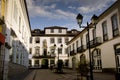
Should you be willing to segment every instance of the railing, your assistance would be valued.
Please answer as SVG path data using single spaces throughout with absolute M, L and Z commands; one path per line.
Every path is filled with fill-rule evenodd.
M 31 57 L 36 58 L 40 58 L 40 54 L 38 53 L 36 53 Z
M 40 55 L 41 58 L 55 58 L 55 54 L 51 54 L 49 55 Z
M 55 58 L 55 54 L 45 55 L 44 54 L 42 55 L 36 53 L 36 54 L 33 55 L 33 58 Z
M 71 51 L 70 52 L 70 56 L 75 55 L 75 51 L 73 50 Z
M 90 41 L 90 48 L 96 47 L 97 46 L 101 44 L 102 42 L 101 37 L 98 37 L 94 38 L 94 39 Z M 89 48 L 88 42 L 87 44 L 87 48 Z
M 80 53 L 85 51 L 86 50 L 86 46 L 84 45 L 81 46 L 77 48 L 77 53 Z

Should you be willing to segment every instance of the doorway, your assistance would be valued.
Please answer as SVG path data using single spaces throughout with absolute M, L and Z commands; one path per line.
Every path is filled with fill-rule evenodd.
M 42 61 L 41 68 L 46 69 L 48 69 L 48 59 L 43 59 Z
M 93 70 L 102 70 L 102 64 L 101 57 L 101 53 L 100 49 L 94 49 L 92 53 L 93 59 Z

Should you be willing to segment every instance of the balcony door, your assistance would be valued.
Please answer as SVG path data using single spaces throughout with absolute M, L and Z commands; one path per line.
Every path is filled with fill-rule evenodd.
M 94 49 L 92 53 L 93 55 L 92 54 L 93 58 L 93 70 L 95 71 L 99 71 L 100 70 L 101 71 L 102 70 L 102 66 L 101 55 L 100 49 Z
M 120 44 L 119 44 L 115 46 L 115 50 L 116 60 L 116 64 L 117 72 L 120 73 Z

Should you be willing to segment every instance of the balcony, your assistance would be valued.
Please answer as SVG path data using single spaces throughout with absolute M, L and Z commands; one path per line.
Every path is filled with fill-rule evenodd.
M 40 54 L 39 53 L 35 53 L 32 57 L 33 58 L 40 58 Z
M 55 58 L 55 54 L 51 54 L 49 55 L 40 55 L 40 58 Z
M 70 56 L 72 56 L 76 54 L 75 51 L 76 50 L 72 50 L 71 52 L 70 50 Z
M 96 47 L 97 46 L 101 44 L 102 42 L 102 41 L 101 37 L 98 37 L 94 38 L 94 39 L 90 41 L 90 48 Z M 88 42 L 87 44 L 87 48 L 89 48 Z
M 32 59 L 33 58 L 55 58 L 55 54 L 48 55 L 44 55 L 37 54 L 33 55 Z
M 81 46 L 77 48 L 77 53 L 80 53 L 85 51 L 86 50 L 86 46 L 84 45 Z

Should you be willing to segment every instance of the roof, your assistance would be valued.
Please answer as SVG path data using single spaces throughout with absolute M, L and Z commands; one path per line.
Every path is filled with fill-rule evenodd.
M 57 26 L 52 26 L 50 27 L 46 27 L 43 29 L 67 29 L 69 28 Z
M 45 34 L 45 30 L 35 29 L 33 30 L 31 30 L 32 37 L 33 36 L 74 36 L 78 34 L 80 32 L 76 30 L 75 31 L 77 32 L 74 33 L 70 30 L 69 32 L 68 30 L 66 34 Z M 57 29 L 59 29 L 58 26 Z M 47 29 L 49 29 L 48 27 Z M 54 29 L 56 29 L 55 27 Z M 66 27 L 65 29 L 67 29 Z M 50 28 L 51 30 L 51 27 Z M 52 28 L 53 28 L 53 27 L 52 26 Z M 63 27 L 62 28 L 63 30 Z M 61 29 L 61 28 L 60 27 L 60 29 Z

